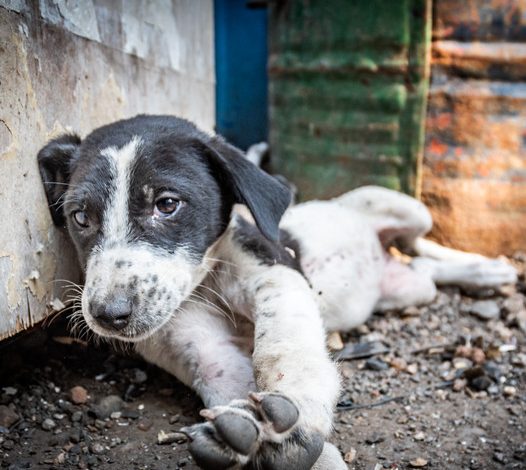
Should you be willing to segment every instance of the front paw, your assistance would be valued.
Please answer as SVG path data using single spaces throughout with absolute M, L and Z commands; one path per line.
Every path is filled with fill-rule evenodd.
M 247 400 L 236 400 L 225 406 L 220 406 L 207 410 L 202 410 L 201 414 L 208 421 L 182 430 L 187 433 L 191 441 L 189 449 L 197 464 L 204 470 L 236 468 L 271 470 L 301 470 L 311 468 L 321 453 L 323 446 L 323 439 L 320 433 L 309 433 L 298 427 L 299 410 L 292 400 L 284 395 L 276 393 L 252 393 Z

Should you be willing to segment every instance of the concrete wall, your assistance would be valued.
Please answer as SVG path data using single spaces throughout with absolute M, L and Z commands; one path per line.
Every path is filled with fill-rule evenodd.
M 64 299 L 63 282 L 54 282 L 58 279 L 80 280 L 73 253 L 62 234 L 52 226 L 36 164 L 36 153 L 47 140 L 66 130 L 73 130 L 84 136 L 93 128 L 117 119 L 141 113 L 171 113 L 191 119 L 204 129 L 211 132 L 214 122 L 213 0 L 0 0 L 0 339 L 28 327 L 44 318 L 61 304 L 53 299 Z

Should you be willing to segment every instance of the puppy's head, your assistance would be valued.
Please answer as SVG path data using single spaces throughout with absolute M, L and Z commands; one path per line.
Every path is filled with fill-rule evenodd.
M 290 200 L 290 195 L 285 187 L 246 160 L 240 152 L 219 138 L 207 136 L 186 120 L 165 116 L 139 116 L 97 129 L 83 141 L 72 135 L 65 135 L 48 143 L 38 154 L 39 166 L 54 223 L 66 227 L 76 247 L 80 261 L 85 270 L 85 286 L 82 297 L 82 312 L 87 323 L 97 334 L 129 341 L 137 341 L 150 335 L 164 324 L 203 278 L 209 266 L 206 252 L 221 235 L 228 224 L 233 203 L 247 204 L 262 234 L 271 239 L 277 239 L 279 221 Z

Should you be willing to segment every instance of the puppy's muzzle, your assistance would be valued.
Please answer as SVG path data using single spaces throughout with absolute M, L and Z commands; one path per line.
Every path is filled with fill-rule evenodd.
M 90 310 L 95 321 L 102 327 L 109 330 L 119 331 L 123 329 L 128 325 L 132 312 L 133 305 L 131 301 L 123 295 L 117 295 L 102 303 L 92 303 Z

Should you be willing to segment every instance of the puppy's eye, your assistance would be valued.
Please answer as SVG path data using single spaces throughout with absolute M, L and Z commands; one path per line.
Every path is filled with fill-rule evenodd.
M 80 210 L 73 212 L 73 217 L 76 223 L 81 227 L 85 228 L 89 226 L 89 219 L 86 212 L 81 210 Z
M 173 197 L 164 197 L 157 200 L 155 204 L 155 208 L 154 213 L 160 216 L 168 216 L 176 212 L 179 207 L 181 203 L 179 200 Z

